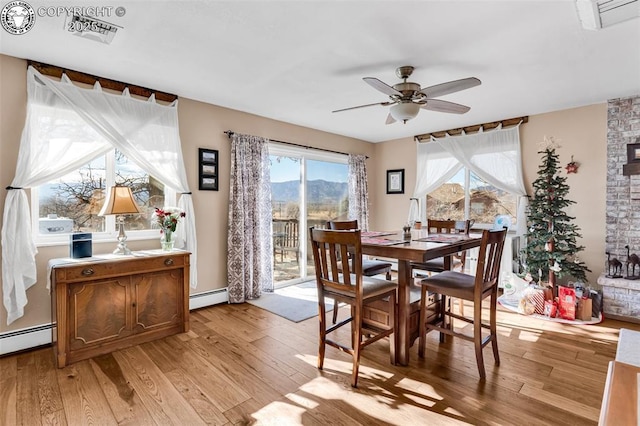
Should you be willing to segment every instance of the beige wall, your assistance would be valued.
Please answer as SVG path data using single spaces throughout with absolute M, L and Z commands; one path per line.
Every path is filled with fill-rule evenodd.
M 190 293 L 199 293 L 226 286 L 226 235 L 228 216 L 228 180 L 230 164 L 230 143 L 223 131 L 228 130 L 344 152 L 373 155 L 374 144 L 268 119 L 187 99 L 180 99 L 178 108 L 183 155 L 194 203 L 198 233 L 198 287 Z M 3 212 L 6 193 L 3 188 L 11 184 L 15 171 L 20 137 L 26 114 L 26 61 L 6 56 L 0 55 L 0 186 L 0 204 Z M 38 282 L 27 291 L 29 303 L 25 308 L 25 316 L 7 327 L 6 322 L 6 311 L 0 306 L 0 332 L 25 328 L 50 322 L 50 297 L 46 289 L 46 268 L 49 259 L 68 256 L 68 246 L 40 247 L 37 257 Z M 198 191 L 197 148 L 218 149 L 220 156 L 220 191 Z M 159 248 L 159 239 L 143 241 L 128 241 L 127 245 L 133 250 Z M 93 253 L 109 253 L 115 248 L 116 240 L 108 243 L 94 243 Z M 370 189 L 375 192 L 375 183 L 371 182 Z
M 563 166 L 571 161 L 571 155 L 580 165 L 578 173 L 568 175 L 562 168 L 562 176 L 568 176 L 567 183 L 570 187 L 568 198 L 577 203 L 566 210 L 568 214 L 576 217 L 575 223 L 580 227 L 583 238 L 578 242 L 586 247 L 580 257 L 593 272 L 587 275 L 590 284 L 594 284 L 604 265 L 605 235 L 606 157 L 607 104 L 603 103 L 584 107 L 529 116 L 529 122 L 521 125 L 520 133 L 523 159 L 523 169 L 527 192 L 531 194 L 532 183 L 537 177 L 538 166 L 541 158 L 538 152 L 545 135 L 555 137 L 561 145 L 557 152 Z M 375 218 L 371 225 L 371 229 L 398 229 L 407 219 L 409 199 L 412 195 L 416 177 L 416 145 L 412 138 L 405 138 L 375 145 L 373 168 L 375 172 L 371 178 L 376 187 L 376 201 L 371 204 L 372 211 L 376 213 Z M 386 195 L 386 170 L 405 168 L 405 194 Z

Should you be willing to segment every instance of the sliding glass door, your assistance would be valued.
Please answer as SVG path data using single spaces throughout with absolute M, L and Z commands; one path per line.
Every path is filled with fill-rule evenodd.
M 274 261 L 274 282 L 276 287 L 300 282 L 314 276 L 313 260 L 310 251 L 308 229 L 312 226 L 323 228 L 328 220 L 347 220 L 348 208 L 348 172 L 347 157 L 343 155 L 311 150 L 298 149 L 285 145 L 270 144 L 272 202 Z

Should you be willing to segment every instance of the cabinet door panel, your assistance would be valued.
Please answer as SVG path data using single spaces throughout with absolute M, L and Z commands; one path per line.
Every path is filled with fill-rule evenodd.
M 71 349 L 76 349 L 120 338 L 132 333 L 131 329 L 129 280 L 128 276 L 121 278 L 74 284 L 70 286 L 69 315 L 69 340 Z
M 134 308 L 134 323 L 136 332 L 157 328 L 172 326 L 179 324 L 182 317 L 182 307 L 183 271 L 179 269 L 139 275 L 132 277 L 137 304 Z

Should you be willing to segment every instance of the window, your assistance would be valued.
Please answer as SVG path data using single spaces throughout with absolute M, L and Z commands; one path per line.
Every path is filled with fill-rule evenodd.
M 115 216 L 98 216 L 105 199 L 106 190 L 116 184 L 130 187 L 141 213 L 137 215 L 125 215 L 125 226 L 129 239 L 157 237 L 157 230 L 151 231 L 151 218 L 155 208 L 175 204 L 175 193 L 144 171 L 118 150 L 112 150 L 103 156 L 96 158 L 79 169 L 31 190 L 34 237 L 37 243 L 68 243 L 68 234 L 72 232 L 92 232 L 95 239 L 107 239 L 116 237 Z
M 428 218 L 461 220 L 466 219 L 474 219 L 476 226 L 481 225 L 492 226 L 497 215 L 507 215 L 511 218 L 512 224 L 516 224 L 517 202 L 517 197 L 484 181 L 474 173 L 463 167 L 459 172 L 448 181 L 429 194 L 426 199 L 426 210 Z

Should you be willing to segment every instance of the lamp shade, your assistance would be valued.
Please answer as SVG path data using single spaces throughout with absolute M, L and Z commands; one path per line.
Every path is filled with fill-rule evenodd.
M 112 186 L 105 202 L 98 216 L 111 215 L 126 214 L 141 213 L 135 202 L 130 188 L 125 186 Z
M 396 120 L 405 122 L 417 116 L 421 105 L 411 102 L 402 102 L 391 106 L 390 111 L 391 116 Z

